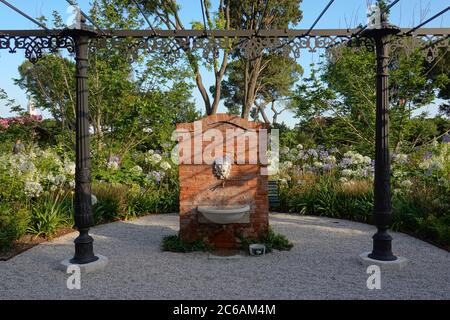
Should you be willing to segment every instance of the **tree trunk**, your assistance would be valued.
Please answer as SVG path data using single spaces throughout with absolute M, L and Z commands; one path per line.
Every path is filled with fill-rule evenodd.
M 251 108 L 254 104 L 256 99 L 257 89 L 257 82 L 260 70 L 261 64 L 261 57 L 259 57 L 255 59 L 255 62 L 250 66 L 246 61 L 247 66 L 251 68 L 249 75 L 245 81 L 244 87 L 247 88 L 246 93 L 246 97 L 244 106 L 242 112 L 242 118 L 248 119 L 250 112 Z
M 259 111 L 259 112 L 263 118 L 264 122 L 268 124 L 272 123 L 270 121 L 270 120 L 267 115 L 265 111 L 265 106 L 266 108 L 267 104 L 265 101 L 263 104 L 259 104 L 255 102 L 255 104 L 257 107 Z
M 211 115 L 212 113 L 212 109 L 210 99 L 208 95 L 207 91 L 203 84 L 201 75 L 198 71 L 196 74 L 196 83 L 198 88 L 200 92 L 205 105 L 205 108 L 207 115 Z

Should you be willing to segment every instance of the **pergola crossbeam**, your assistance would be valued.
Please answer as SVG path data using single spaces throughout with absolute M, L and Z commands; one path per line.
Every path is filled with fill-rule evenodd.
M 312 38 L 317 37 L 344 37 L 351 38 L 354 33 L 357 29 L 319 29 L 311 30 L 307 36 L 308 29 L 287 29 L 283 30 L 260 30 L 257 34 L 257 30 L 208 30 L 206 36 L 212 38 L 252 38 L 256 37 L 261 38 L 303 38 L 308 37 Z M 155 30 L 156 34 L 151 30 L 104 30 L 106 34 L 102 35 L 98 34 L 93 36 L 93 38 L 111 38 L 115 37 L 120 38 L 179 38 L 205 38 L 205 30 Z M 67 36 L 68 30 L 62 29 L 56 29 L 47 31 L 36 29 L 31 30 L 0 30 L 0 33 L 10 36 L 29 37 L 63 36 Z M 409 34 L 412 36 L 426 36 L 430 35 L 441 36 L 445 36 L 450 35 L 450 28 L 420 28 Z M 411 29 L 403 28 L 399 36 L 405 35 Z
M 339 50 L 333 50 L 343 45 L 357 49 L 363 46 L 373 51 L 374 43 L 367 37 L 352 37 L 355 29 L 322 29 L 272 30 L 210 30 L 206 32 L 202 30 L 146 30 L 105 30 L 104 35 L 97 32 L 92 32 L 90 38 L 97 42 L 91 46 L 105 46 L 107 41 L 111 41 L 110 45 L 134 53 L 138 50 L 160 51 L 175 61 L 183 56 L 184 52 L 181 47 L 194 51 L 203 51 L 203 57 L 207 59 L 219 48 L 232 50 L 249 59 L 257 57 L 264 52 L 277 52 L 286 56 L 291 55 L 295 58 L 299 58 L 303 49 L 313 53 L 319 50 L 327 50 L 326 52 L 331 59 L 339 58 Z M 10 52 L 14 52 L 18 49 L 24 49 L 26 57 L 32 62 L 36 62 L 43 54 L 45 50 L 53 52 L 66 47 L 72 53 L 74 49 L 73 29 L 61 29 L 48 31 L 42 30 L 0 30 L 0 49 L 9 49 Z M 443 41 L 450 36 L 450 28 L 420 28 L 406 35 L 410 29 L 401 29 L 398 35 L 393 37 L 392 47 L 403 47 L 408 48 L 412 46 L 422 49 L 429 49 L 425 54 L 428 61 L 433 61 L 437 55 L 436 47 L 450 47 L 450 43 Z M 410 38 L 414 39 L 411 46 Z

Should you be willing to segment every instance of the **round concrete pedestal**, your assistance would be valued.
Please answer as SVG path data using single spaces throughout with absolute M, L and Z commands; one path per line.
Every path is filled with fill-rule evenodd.
M 367 267 L 371 265 L 375 265 L 379 266 L 381 270 L 403 270 L 407 265 L 409 260 L 403 257 L 397 257 L 397 260 L 393 261 L 382 261 L 373 259 L 369 257 L 370 252 L 365 252 L 359 255 L 359 259 L 360 263 L 364 266 Z
M 99 258 L 95 261 L 90 263 L 84 264 L 75 264 L 70 262 L 72 258 L 68 258 L 61 262 L 58 267 L 59 270 L 66 272 L 68 267 L 71 265 L 77 265 L 80 269 L 82 273 L 87 273 L 99 271 L 105 269 L 105 268 L 108 263 L 108 258 L 104 256 L 100 255 L 95 255 Z

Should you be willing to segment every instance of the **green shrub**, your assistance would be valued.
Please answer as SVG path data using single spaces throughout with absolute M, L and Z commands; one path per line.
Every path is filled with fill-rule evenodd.
M 105 222 L 128 219 L 152 213 L 169 213 L 178 211 L 178 188 L 169 189 L 167 185 L 156 188 L 152 187 L 142 191 L 139 185 L 128 185 L 117 183 L 102 183 L 94 183 L 92 192 L 96 197 L 98 202 L 93 208 L 94 220 L 96 224 Z
M 43 236 L 50 239 L 56 234 L 61 227 L 72 226 L 72 211 L 70 207 L 68 207 L 67 202 L 60 200 L 59 197 L 46 196 L 38 199 L 33 205 L 31 223 L 27 230 L 30 234 L 34 234 L 36 236 Z
M 310 184 L 306 184 L 296 188 L 281 188 L 281 197 L 283 205 L 290 212 L 346 219 L 363 222 L 370 222 L 373 209 L 373 194 L 371 182 L 365 181 L 356 181 L 349 183 L 343 185 L 336 181 L 330 180 L 328 177 L 324 179 L 318 179 Z
M 269 228 L 267 236 L 260 236 L 258 240 L 253 240 L 245 238 L 240 235 L 241 246 L 243 249 L 248 251 L 249 245 L 257 243 L 265 244 L 266 248 L 266 252 L 272 252 L 273 249 L 281 251 L 289 251 L 293 247 L 293 243 L 288 240 L 286 236 L 276 233 L 270 226 Z
M 372 223 L 373 211 L 373 183 L 368 180 L 351 180 L 344 183 L 329 177 L 316 177 L 315 179 L 299 186 L 285 186 L 280 189 L 280 197 L 283 208 L 287 211 L 295 213 L 324 216 L 344 219 L 366 223 Z M 405 191 L 394 189 L 392 200 L 393 211 L 391 228 L 395 231 L 405 232 L 421 239 L 443 246 L 450 246 L 450 193 L 440 185 L 426 184 L 417 182 L 410 190 Z
M 150 189 L 145 191 L 134 195 L 129 198 L 129 210 L 139 216 L 151 213 L 169 213 L 178 212 L 179 208 L 178 193 L 178 189 L 170 190 L 166 187 L 158 189 Z
M 266 245 L 266 249 L 269 253 L 270 252 L 274 249 L 282 251 L 288 251 L 293 247 L 293 243 L 288 240 L 287 237 L 281 234 L 274 232 L 272 228 L 269 228 L 269 231 L 267 237 L 259 239 Z
M 162 251 L 178 252 L 182 252 L 184 253 L 198 251 L 207 252 L 213 250 L 212 246 L 209 245 L 203 241 L 199 240 L 192 242 L 187 242 L 182 240 L 178 234 L 176 235 L 171 235 L 163 237 L 162 246 Z
M 94 223 L 96 224 L 125 219 L 128 217 L 127 202 L 129 190 L 129 187 L 118 183 L 95 183 L 92 188 L 92 192 L 96 197 L 98 202 L 93 207 Z
M 25 208 L 20 208 L 18 209 L 9 207 L 5 204 L 0 204 L 0 251 L 1 251 L 10 247 L 14 241 L 21 237 L 26 232 L 30 219 L 30 212 Z

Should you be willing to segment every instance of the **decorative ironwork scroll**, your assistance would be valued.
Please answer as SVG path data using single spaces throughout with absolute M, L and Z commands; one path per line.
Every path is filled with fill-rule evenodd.
M 446 37 L 434 35 L 428 35 L 420 37 L 409 37 L 411 36 L 396 37 L 391 41 L 390 45 L 391 53 L 394 58 L 399 51 L 404 51 L 407 55 L 410 55 L 416 51 L 419 50 L 424 59 L 429 63 L 431 63 L 436 60 L 439 55 L 439 50 L 443 48 L 450 50 L 450 37 L 446 35 Z
M 226 50 L 232 54 L 248 59 L 253 59 L 269 53 L 275 53 L 294 58 L 299 58 L 302 51 L 315 52 L 322 50 L 330 61 L 337 61 L 341 56 L 343 46 L 348 47 L 355 51 L 363 48 L 374 51 L 374 44 L 372 39 L 358 36 L 354 37 L 354 30 L 337 30 L 316 30 L 307 35 L 301 30 L 262 30 L 259 34 L 251 30 L 238 30 L 230 31 L 220 30 L 204 33 L 198 30 L 185 30 L 181 31 L 161 30 L 156 34 L 147 30 L 112 30 L 105 34 L 99 34 L 91 38 L 90 50 L 95 50 L 103 48 L 129 53 L 131 58 L 136 58 L 140 50 L 166 55 L 169 62 L 177 62 L 188 54 L 201 57 L 208 63 L 212 63 L 214 59 L 219 58 L 221 50 Z M 70 52 L 74 52 L 75 46 L 74 41 L 70 35 L 62 35 L 63 30 L 53 30 L 51 35 L 35 30 L 25 31 L 0 31 L 0 49 L 8 49 L 12 54 L 19 49 L 24 49 L 26 58 L 33 62 L 41 58 L 45 51 L 54 52 L 60 49 L 66 49 Z M 395 57 L 395 52 L 400 48 L 409 52 L 418 48 L 428 62 L 434 61 L 439 54 L 440 48 L 450 48 L 449 29 L 420 29 L 413 35 L 407 35 L 403 32 L 393 36 L 390 41 L 390 46 Z
M 370 40 L 364 39 L 352 42 L 350 37 L 336 36 L 332 36 L 328 37 L 324 36 L 317 37 L 313 36 L 301 37 L 278 38 L 274 37 L 253 37 L 231 37 L 227 38 L 209 37 L 186 37 L 182 38 L 176 37 L 157 38 L 153 37 L 137 38 L 99 38 L 94 40 L 93 47 L 104 48 L 113 47 L 124 52 L 126 51 L 135 56 L 139 50 L 144 50 L 150 52 L 157 52 L 166 55 L 169 60 L 175 62 L 184 56 L 188 52 L 192 54 L 198 54 L 209 63 L 213 63 L 213 58 L 218 58 L 220 54 L 220 50 L 227 50 L 231 53 L 251 60 L 261 56 L 262 54 L 274 52 L 287 56 L 291 56 L 296 59 L 300 57 L 302 50 L 306 50 L 310 52 L 316 52 L 320 49 L 329 49 L 340 45 L 346 42 L 351 46 L 356 48 L 362 44 L 366 44 Z
M 231 53 L 251 60 L 259 57 L 264 54 L 271 53 L 275 53 L 291 57 L 296 59 L 300 57 L 303 50 L 313 53 L 323 49 L 328 57 L 334 61 L 339 59 L 341 51 L 341 46 L 349 47 L 356 51 L 363 47 L 371 51 L 374 51 L 374 44 L 372 39 L 366 38 L 351 38 L 351 36 L 340 36 L 315 36 L 293 37 L 231 37 L 227 38 L 211 37 L 172 37 L 158 38 L 154 37 L 136 38 L 99 38 L 94 40 L 94 47 L 103 48 L 110 46 L 117 48 L 123 52 L 127 51 L 135 56 L 139 50 L 145 50 L 149 52 L 156 52 L 166 55 L 169 61 L 175 62 L 184 57 L 187 52 L 194 54 L 198 54 L 209 63 L 213 63 L 213 58 L 218 58 L 220 54 L 220 50 L 227 50 Z
M 19 49 L 25 50 L 25 57 L 33 63 L 37 62 L 43 55 L 46 50 L 53 53 L 58 51 L 60 49 L 67 49 L 71 54 L 75 49 L 75 44 L 73 39 L 69 36 L 18 36 L 0 35 L 0 49 L 8 49 L 10 53 L 15 53 Z

